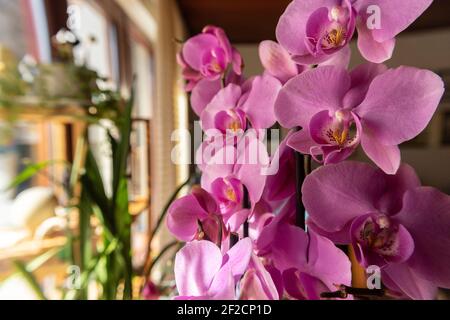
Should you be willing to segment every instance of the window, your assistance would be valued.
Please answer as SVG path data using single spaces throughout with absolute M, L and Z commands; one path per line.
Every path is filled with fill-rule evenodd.
M 48 34 L 44 4 L 42 0 L 30 1 L 32 0 L 18 1 L 0 0 L 0 46 L 0 70 L 10 64 L 15 64 L 26 55 L 31 55 L 35 60 L 48 61 L 50 56 L 50 43 Z M 1 212 L 8 212 L 5 208 L 9 205 L 9 201 L 18 192 L 29 186 L 29 183 L 16 190 L 5 192 L 3 190 L 24 166 L 24 162 L 39 162 L 39 154 L 38 145 L 42 137 L 42 127 L 26 122 L 18 122 L 11 131 L 10 124 L 0 118 L 0 172 L 0 207 L 4 208 Z M 0 219 L 7 220 L 4 213 Z

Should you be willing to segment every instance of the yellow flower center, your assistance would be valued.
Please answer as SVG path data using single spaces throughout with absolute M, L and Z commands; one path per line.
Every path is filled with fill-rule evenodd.
M 226 196 L 230 201 L 235 202 L 237 201 L 237 196 L 233 188 L 229 187 L 228 187 L 225 192 Z
M 338 26 L 329 32 L 328 32 L 324 39 L 324 43 L 325 47 L 329 48 L 333 48 L 338 47 L 344 44 L 346 35 L 346 31 L 344 27 L 340 26 Z

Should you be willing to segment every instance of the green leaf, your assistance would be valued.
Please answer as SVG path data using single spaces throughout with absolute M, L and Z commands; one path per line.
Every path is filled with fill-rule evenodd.
M 4 191 L 6 191 L 14 188 L 27 181 L 43 170 L 50 166 L 57 164 L 67 164 L 67 162 L 62 160 L 47 160 L 49 161 L 44 161 L 42 162 L 29 165 L 20 173 L 17 176 L 7 187 Z
M 100 171 L 95 158 L 91 150 L 89 148 L 86 154 L 85 172 L 86 172 L 81 178 L 83 189 L 87 191 L 87 197 L 100 208 L 106 226 L 110 229 L 112 233 L 115 233 L 116 225 L 111 205 L 105 191 L 104 184 Z
M 25 265 L 25 264 L 20 261 L 15 261 L 13 262 L 17 270 L 24 278 L 38 297 L 39 299 L 43 300 L 47 300 L 42 290 L 39 285 L 39 284 L 33 273 L 28 271 Z
M 26 270 L 29 272 L 33 272 L 35 271 L 52 258 L 58 254 L 64 249 L 62 248 L 54 248 L 50 250 L 37 257 L 30 262 L 26 265 Z

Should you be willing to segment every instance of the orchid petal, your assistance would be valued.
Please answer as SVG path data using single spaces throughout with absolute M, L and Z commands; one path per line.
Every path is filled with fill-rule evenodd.
M 382 42 L 376 41 L 373 37 L 373 31 L 368 29 L 364 23 L 357 23 L 358 36 L 357 45 L 359 50 L 364 58 L 369 61 L 375 63 L 382 63 L 391 58 L 394 50 L 395 44 L 395 38 L 388 39 Z
M 182 51 L 182 55 L 186 63 L 196 70 L 200 70 L 203 64 L 202 61 L 204 53 L 213 50 L 218 44 L 217 38 L 210 34 L 200 34 L 189 39 L 184 45 Z
M 330 8 L 336 5 L 340 5 L 341 0 L 294 0 L 289 5 L 286 10 L 280 18 L 276 30 L 276 36 L 279 43 L 288 51 L 292 54 L 299 55 L 305 55 L 309 53 L 305 45 L 306 29 L 306 25 L 309 18 L 312 13 L 319 8 L 324 7 Z
M 450 196 L 430 187 L 420 187 L 406 192 L 404 198 L 403 207 L 400 213 L 395 216 L 398 221 L 406 227 L 413 237 L 415 245 L 415 250 L 408 263 L 418 275 L 440 287 L 450 288 L 450 239 L 449 235 L 450 225 Z
M 259 54 L 261 62 L 267 72 L 278 79 L 284 84 L 299 73 L 299 69 L 295 62 L 291 58 L 290 54 L 280 45 L 273 41 L 268 40 L 262 42 L 259 46 Z
M 224 267 L 229 266 L 233 275 L 235 279 L 239 279 L 243 275 L 247 268 L 251 258 L 253 245 L 250 238 L 246 238 L 241 240 L 236 244 L 228 251 L 224 257 Z
M 384 190 L 385 181 L 383 175 L 377 170 L 367 164 L 349 161 L 333 165 L 329 165 L 316 170 L 306 178 L 302 188 L 303 202 L 310 218 L 316 226 L 327 232 L 339 232 L 351 221 L 355 218 L 368 213 L 376 211 L 373 204 L 380 198 Z
M 324 110 L 335 111 L 339 110 L 342 106 L 344 96 L 350 88 L 351 78 L 344 68 L 333 66 L 324 66 L 304 72 L 289 81 L 281 90 L 275 104 L 275 114 L 281 125 L 288 128 L 292 128 L 296 126 L 307 127 L 312 117 L 317 113 Z
M 220 79 L 212 81 L 208 79 L 204 79 L 199 81 L 192 91 L 191 97 L 190 99 L 193 110 L 197 116 L 201 116 L 202 112 L 206 107 L 212 100 L 216 94 L 220 91 L 221 87 L 221 83 Z
M 222 263 L 222 255 L 218 247 L 211 242 L 207 241 L 195 241 L 190 243 L 189 243 L 176 254 L 175 261 L 175 275 L 178 292 L 182 296 L 203 296 L 207 295 L 212 282 L 215 276 L 218 272 Z
M 167 226 L 171 233 L 175 235 L 180 241 L 191 241 L 197 233 L 198 226 L 197 221 L 207 216 L 206 208 L 201 205 L 193 194 L 191 194 L 174 201 L 168 209 Z
M 228 86 L 218 92 L 204 110 L 201 115 L 202 127 L 204 131 L 215 128 L 215 117 L 218 112 L 232 109 L 236 107 L 239 100 L 241 96 L 241 88 L 234 84 L 229 84 Z
M 376 5 L 379 9 L 381 26 L 373 30 L 373 36 L 376 41 L 381 42 L 391 39 L 403 31 L 410 25 L 432 4 L 432 0 L 417 0 L 413 1 L 407 0 L 398 0 L 394 1 L 390 0 L 358 0 L 355 5 L 363 19 L 364 22 L 367 22 L 367 11 L 369 6 Z
M 398 68 L 389 70 L 376 77 L 370 86 L 365 99 L 355 110 L 357 114 L 362 120 L 363 127 L 368 125 L 381 143 L 387 145 L 398 145 L 415 137 L 423 131 L 430 121 L 439 104 L 444 92 L 444 85 L 442 80 L 439 76 L 432 72 L 411 67 L 400 67 Z
M 385 145 L 381 143 L 371 129 L 366 125 L 364 128 L 363 133 L 361 137 L 361 144 L 363 149 L 369 158 L 381 169 L 386 173 L 392 175 L 396 173 L 400 166 L 401 160 L 400 148 L 396 145 Z
M 409 190 L 414 189 L 421 186 L 421 182 L 414 169 L 410 166 L 406 164 L 402 164 L 399 169 L 395 175 L 389 175 L 385 177 L 386 181 L 386 189 L 385 193 L 382 198 L 378 201 L 377 208 L 382 212 L 384 212 L 389 215 L 393 215 L 397 213 L 402 209 L 403 203 L 403 199 L 405 192 Z
M 382 273 L 383 282 L 389 289 L 393 283 L 393 290 L 400 289 L 401 292 L 413 299 L 420 300 L 434 300 L 437 294 L 437 286 L 421 277 L 406 263 L 402 263 L 400 264 L 391 264 L 385 267 Z
M 250 89 L 245 95 L 245 99 L 241 99 L 239 103 L 239 108 L 244 111 L 255 129 L 264 129 L 272 127 L 276 122 L 274 110 L 275 101 L 281 88 L 281 83 L 275 78 L 267 74 L 255 77 L 247 81 L 251 83 Z
M 370 85 L 374 79 L 379 75 L 387 71 L 388 68 L 384 64 L 366 63 L 360 65 L 351 71 L 350 75 L 351 77 L 351 83 L 352 85 L 350 91 L 348 91 L 344 99 L 344 107 L 349 108 L 353 108 L 359 105 L 365 98 Z
M 214 278 L 208 291 L 208 297 L 213 300 L 235 300 L 235 280 L 232 273 L 232 270 L 230 266 L 223 266 L 219 271 Z

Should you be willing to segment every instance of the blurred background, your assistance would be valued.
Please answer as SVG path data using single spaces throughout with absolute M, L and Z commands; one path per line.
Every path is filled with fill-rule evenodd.
M 278 19 L 290 1 L 282 0 L 0 0 L 0 299 L 69 298 L 71 285 L 85 289 L 85 296 L 71 296 L 75 298 L 113 298 L 129 294 L 134 298 L 142 296 L 141 290 L 149 281 L 168 282 L 166 288 L 170 290 L 171 253 L 178 246 L 160 223 L 160 215 L 178 187 L 188 181 L 194 166 L 173 164 L 171 156 L 181 159 L 193 150 L 190 142 L 171 135 L 177 129 L 193 130 L 194 115 L 190 110 L 176 56 L 181 41 L 199 32 L 207 23 L 222 27 L 244 58 L 246 77 L 263 72 L 258 55 L 259 41 L 275 38 L 275 30 Z M 450 6 L 449 0 L 435 0 L 429 10 L 398 38 L 394 55 L 388 66 L 409 65 L 433 70 L 443 77 L 447 85 L 450 81 Z M 450 194 L 450 96 L 447 92 L 437 112 L 426 132 L 402 147 L 402 159 L 416 169 L 424 183 Z M 128 187 L 125 191 L 127 208 L 117 217 L 120 189 L 116 183 L 115 160 L 120 153 L 115 144 L 124 133 L 130 137 L 130 151 L 123 161 Z M 120 248 L 130 246 L 133 255 L 111 257 L 117 242 Z M 363 62 L 353 42 L 351 67 Z M 128 286 L 126 275 L 131 268 L 137 276 Z M 84 220 L 77 216 L 86 203 L 89 212 Z M 107 277 L 110 269 L 117 268 L 117 276 L 112 280 Z M 149 286 L 148 297 L 159 295 L 158 290 Z M 83 166 L 92 152 L 94 166 Z M 129 98 L 133 98 L 131 115 L 126 115 Z M 110 207 L 116 219 L 108 223 Z M 126 266 L 113 266 L 118 258 Z M 84 235 L 83 221 L 91 231 Z M 104 238 L 105 230 L 111 231 L 112 236 Z M 97 196 L 95 191 L 100 189 L 103 195 Z M 355 158 L 364 159 L 360 153 Z M 177 152 L 171 152 L 176 144 Z

